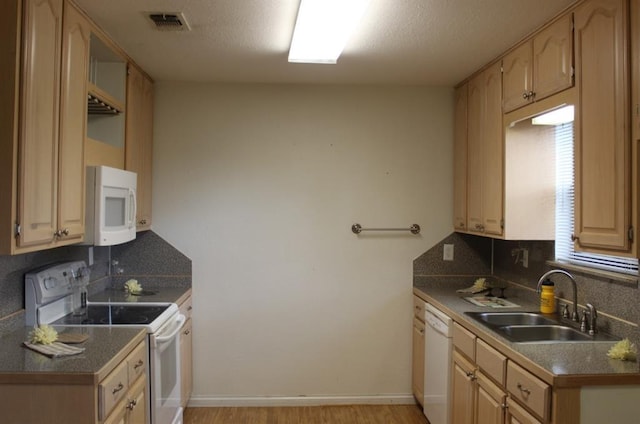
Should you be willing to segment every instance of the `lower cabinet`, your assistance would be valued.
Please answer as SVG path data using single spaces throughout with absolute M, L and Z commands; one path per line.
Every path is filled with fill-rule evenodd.
M 123 352 L 116 354 L 121 360 L 107 369 L 101 370 L 96 374 L 76 375 L 61 374 L 49 376 L 32 375 L 33 382 L 23 382 L 19 384 L 6 383 L 0 384 L 0 410 L 2 410 L 0 421 L 4 424 L 40 423 L 55 424 L 147 424 L 148 417 L 146 405 L 148 352 L 144 339 L 128 352 Z M 72 357 L 53 359 L 54 361 L 74 361 Z M 44 357 L 38 359 L 44 362 L 52 360 Z
M 454 351 L 452 363 L 453 370 L 452 393 L 452 424 L 542 424 L 550 419 L 551 387 L 493 348 L 470 331 L 455 323 L 453 334 Z
M 181 369 L 181 407 L 186 408 L 192 392 L 193 380 L 192 353 L 192 308 L 192 299 L 190 295 L 179 304 L 180 313 L 182 313 L 187 319 L 183 327 L 180 339 Z
M 139 344 L 127 358 L 118 365 L 105 379 L 100 382 L 98 391 L 99 399 L 99 419 L 103 420 L 104 424 L 146 424 L 146 384 L 147 348 L 144 342 Z
M 146 424 L 146 410 L 145 406 L 146 396 L 146 378 L 139 378 L 133 386 L 129 390 L 126 397 L 117 405 L 104 423 L 105 424 Z

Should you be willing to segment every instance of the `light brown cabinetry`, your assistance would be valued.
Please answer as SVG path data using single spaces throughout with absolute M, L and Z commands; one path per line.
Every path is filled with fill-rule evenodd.
M 147 424 L 146 398 L 147 382 L 147 345 L 143 338 L 145 334 L 140 334 L 122 350 L 118 352 L 99 370 L 94 373 L 73 372 L 63 373 L 52 372 L 43 374 L 36 372 L 13 377 L 18 383 L 4 381 L 0 388 L 0 404 L 3 410 L 2 423 L 40 423 L 44 422 L 54 424 L 84 423 L 107 424 Z M 59 358 L 53 359 L 39 357 L 32 360 L 51 361 L 72 361 L 91 362 L 90 359 Z
M 190 295 L 179 305 L 180 313 L 186 317 L 186 321 L 183 326 L 180 338 L 181 372 L 181 405 L 184 409 L 187 405 L 192 392 L 193 380 L 192 351 L 193 334 L 192 333 L 192 299 Z
M 426 303 L 421 299 L 414 295 L 413 300 L 414 311 L 413 320 L 412 353 L 412 392 L 416 400 L 420 405 L 424 406 L 425 374 L 425 309 Z
M 467 99 L 467 231 L 498 236 L 502 234 L 503 216 L 503 157 L 504 153 L 502 119 L 502 83 L 500 63 L 495 63 L 469 81 Z
M 86 114 L 86 67 L 88 55 L 88 24 L 71 3 L 60 0 L 25 0 L 21 2 L 13 2 L 3 12 L 1 25 L 3 29 L 2 66 L 3 81 L 2 102 L 7 114 L 2 116 L 1 164 L 3 181 L 0 190 L 2 197 L 0 217 L 3 223 L 0 232 L 0 252 L 14 254 L 54 247 L 81 241 L 84 234 L 84 121 Z
M 629 105 L 628 10 L 628 0 L 589 0 L 579 5 L 575 11 L 575 43 L 576 81 L 579 99 L 576 112 L 575 175 L 575 235 L 576 249 L 620 253 L 631 252 L 631 178 Z
M 465 84 L 456 89 L 455 98 L 455 116 L 454 139 L 454 228 L 458 231 L 465 231 L 467 227 L 467 122 L 468 86 Z
M 104 420 L 104 424 L 113 424 L 117 423 L 128 424 L 146 424 L 146 407 L 145 403 L 146 389 L 147 348 L 144 342 L 138 345 L 108 376 L 99 383 L 98 388 L 99 402 L 98 415 L 100 421 Z
M 152 154 L 153 132 L 153 82 L 141 71 L 136 67 L 130 64 L 128 69 L 127 82 L 127 99 L 125 145 L 125 169 L 137 173 L 137 213 L 136 222 L 138 231 L 151 229 L 152 187 Z
M 573 48 L 572 15 L 569 13 L 562 17 L 510 52 L 503 59 L 503 72 L 504 112 L 506 113 L 532 102 L 540 100 L 572 86 L 573 82 Z
M 538 423 L 549 419 L 551 404 L 551 387 L 492 347 L 472 332 L 454 322 L 453 343 L 455 348 L 453 358 L 452 424 L 469 424 Z

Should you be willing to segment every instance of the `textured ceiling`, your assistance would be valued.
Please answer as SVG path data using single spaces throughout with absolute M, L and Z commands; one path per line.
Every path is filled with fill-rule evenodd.
M 575 0 L 372 0 L 364 19 L 335 65 L 288 64 L 288 48 L 300 0 L 75 0 L 130 56 L 156 80 L 280 83 L 327 83 L 453 85 L 500 54 Z M 183 12 L 191 28 L 190 32 L 165 32 L 156 30 L 145 16 L 150 12 Z

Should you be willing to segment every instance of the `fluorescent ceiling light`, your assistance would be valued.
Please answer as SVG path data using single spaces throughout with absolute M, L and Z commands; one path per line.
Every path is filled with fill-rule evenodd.
M 288 62 L 335 64 L 350 36 L 364 14 L 370 0 L 301 0 L 288 58 Z
M 564 123 L 573 122 L 574 118 L 574 105 L 569 105 L 532 118 L 532 125 L 559 125 Z

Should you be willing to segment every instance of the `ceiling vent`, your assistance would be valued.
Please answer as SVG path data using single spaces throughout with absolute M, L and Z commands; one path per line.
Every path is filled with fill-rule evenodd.
M 153 24 L 156 29 L 163 31 L 189 31 L 190 28 L 184 16 L 181 12 L 174 12 L 168 13 L 159 12 L 157 13 L 149 13 L 148 17 Z

